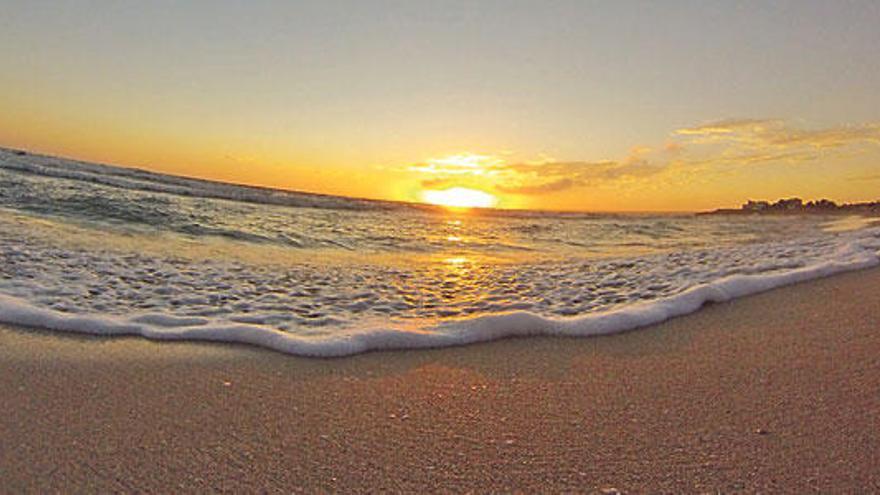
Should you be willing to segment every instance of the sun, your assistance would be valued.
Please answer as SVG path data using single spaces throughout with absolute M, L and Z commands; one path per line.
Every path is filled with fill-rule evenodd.
M 424 202 L 435 205 L 442 206 L 449 208 L 489 208 L 497 205 L 497 198 L 493 195 L 480 190 L 461 187 L 455 187 L 443 190 L 426 190 L 422 192 L 422 198 Z

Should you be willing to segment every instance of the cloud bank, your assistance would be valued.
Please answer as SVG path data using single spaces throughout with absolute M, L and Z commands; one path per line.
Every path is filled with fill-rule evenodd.
M 697 144 L 714 143 L 735 143 L 758 148 L 793 148 L 804 147 L 820 149 L 836 148 L 850 145 L 867 143 L 880 144 L 880 124 L 874 123 L 841 126 L 812 130 L 800 129 L 789 126 L 786 122 L 778 119 L 730 119 L 677 130 L 675 134 L 690 138 L 690 142 Z
M 430 189 L 449 187 L 470 179 L 491 186 L 496 192 L 513 195 L 536 196 L 558 193 L 573 189 L 636 181 L 653 180 L 674 175 L 681 180 L 707 170 L 733 167 L 781 164 L 795 164 L 838 157 L 846 153 L 856 153 L 880 144 L 880 123 L 869 123 L 812 129 L 795 127 L 780 119 L 751 119 L 726 119 L 675 130 L 667 142 L 659 147 L 635 146 L 625 158 L 618 160 L 584 161 L 558 161 L 545 159 L 539 162 L 523 162 L 507 163 L 501 158 L 491 155 L 467 153 L 411 165 L 407 170 L 430 176 L 421 182 L 422 187 Z

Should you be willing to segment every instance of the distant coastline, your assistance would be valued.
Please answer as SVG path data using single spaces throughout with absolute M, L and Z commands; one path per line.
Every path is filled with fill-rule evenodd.
M 793 198 L 781 199 L 775 202 L 749 200 L 737 209 L 733 208 L 721 209 L 698 213 L 698 215 L 797 215 L 807 214 L 828 215 L 838 215 L 842 214 L 855 215 L 880 216 L 880 201 L 839 204 L 827 199 L 804 201 L 800 198 Z

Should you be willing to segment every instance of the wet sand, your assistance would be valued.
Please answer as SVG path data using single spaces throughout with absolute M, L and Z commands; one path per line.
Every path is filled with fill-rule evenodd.
M 555 491 L 598 492 L 615 488 L 623 492 L 867 492 L 880 490 L 880 268 L 802 284 L 706 308 L 696 314 L 623 335 L 582 339 L 548 338 L 514 339 L 462 348 L 400 352 L 381 352 L 340 359 L 302 359 L 246 347 L 188 343 L 157 343 L 135 338 L 99 339 L 0 326 L 0 492 L 186 491 L 355 492 L 400 491 Z

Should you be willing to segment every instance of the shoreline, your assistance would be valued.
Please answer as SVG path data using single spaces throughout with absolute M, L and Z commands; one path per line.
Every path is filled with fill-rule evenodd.
M 0 361 L 3 371 L 0 429 L 0 485 L 12 492 L 77 491 L 411 491 L 444 489 L 452 491 L 594 491 L 614 487 L 624 492 L 787 491 L 880 491 L 880 432 L 880 357 L 880 268 L 872 268 L 796 284 L 702 308 L 695 313 L 626 333 L 585 338 L 527 337 L 438 349 L 371 352 L 338 359 L 304 358 L 230 344 L 149 341 L 138 337 L 107 338 L 0 327 Z
M 0 294 L 0 324 L 51 331 L 107 337 L 134 336 L 157 342 L 188 342 L 225 343 L 251 346 L 299 357 L 342 358 L 370 352 L 419 350 L 467 346 L 510 338 L 547 336 L 583 338 L 631 332 L 695 313 L 707 305 L 722 303 L 780 288 L 845 273 L 873 268 L 879 264 L 876 252 L 855 242 L 845 246 L 850 253 L 845 260 L 826 261 L 796 268 L 763 274 L 739 274 L 721 277 L 663 297 L 567 318 L 553 318 L 522 311 L 485 315 L 438 323 L 433 327 L 398 328 L 381 326 L 343 335 L 312 339 L 279 330 L 241 323 L 217 323 L 205 318 L 190 318 L 146 313 L 130 319 L 118 316 L 86 315 L 72 314 L 36 306 L 25 300 Z

